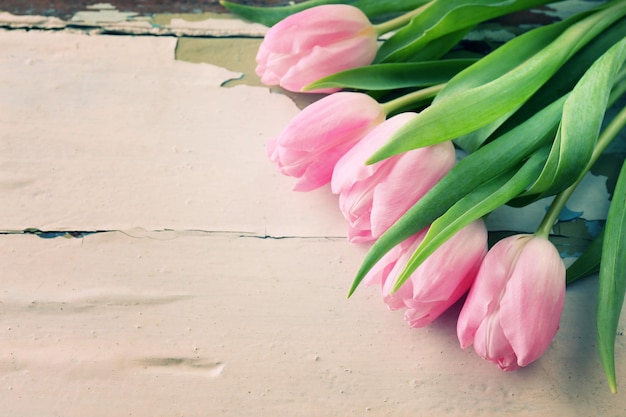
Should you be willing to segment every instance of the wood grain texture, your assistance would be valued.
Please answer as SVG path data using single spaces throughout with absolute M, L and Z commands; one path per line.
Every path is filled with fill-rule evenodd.
M 276 416 L 543 416 L 622 416 L 626 409 L 625 397 L 609 395 L 595 350 L 595 282 L 591 279 L 569 288 L 561 328 L 549 351 L 534 364 L 518 372 L 505 373 L 458 346 L 455 333 L 456 306 L 428 328 L 414 331 L 404 324 L 401 312 L 388 312 L 375 288 L 360 288 L 350 301 L 344 297 L 366 248 L 348 244 L 336 200 L 326 188 L 305 195 L 290 191 L 291 180 L 277 174 L 265 156 L 263 143 L 299 111 L 288 97 L 258 86 L 222 87 L 224 81 L 245 75 L 210 64 L 175 61 L 175 38 L 91 36 L 69 32 L 0 31 L 0 214 L 0 402 L 3 414 L 14 416 Z M 22 231 L 28 229 L 106 231 L 75 238 L 45 239 Z M 626 375 L 626 345 L 620 333 L 617 348 L 618 375 Z

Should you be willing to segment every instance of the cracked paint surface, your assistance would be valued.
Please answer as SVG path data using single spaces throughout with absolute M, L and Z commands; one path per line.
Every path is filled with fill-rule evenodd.
M 227 12 L 216 0 L 195 0 L 191 1 L 179 0 L 169 0 L 165 2 L 158 0 L 115 0 L 111 2 L 99 2 L 88 0 L 31 0 L 27 1 L 21 0 L 3 0 L 0 8 L 15 14 L 55 16 L 64 19 L 68 19 L 76 13 L 94 6 L 104 4 L 123 11 L 132 11 L 142 15 L 148 15 L 160 13 L 175 13 L 198 14 L 208 12 Z M 280 0 L 239 0 L 237 3 L 253 5 L 278 5 L 286 2 Z M 296 3 L 303 0 L 295 0 Z
M 262 25 L 243 21 L 229 14 L 208 12 L 196 13 L 166 13 L 144 14 L 133 11 L 118 10 L 115 6 L 109 3 L 98 3 L 86 7 L 85 10 L 76 10 L 71 17 L 60 18 L 55 15 L 24 15 L 7 12 L 5 8 L 0 7 L 0 28 L 11 29 L 70 30 L 78 30 L 101 34 L 149 35 L 164 36 L 252 36 L 261 37 L 267 31 L 267 27 Z

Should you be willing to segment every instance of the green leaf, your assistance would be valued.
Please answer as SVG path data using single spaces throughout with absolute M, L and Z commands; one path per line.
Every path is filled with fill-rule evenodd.
M 474 27 L 467 27 L 441 36 L 431 40 L 431 41 L 424 45 L 409 58 L 407 60 L 412 62 L 433 60 L 438 59 L 444 56 L 454 48 Z
M 455 139 L 480 128 L 517 109 L 530 97 L 577 51 L 605 28 L 626 14 L 626 2 L 613 2 L 611 7 L 602 8 L 569 26 L 559 37 L 533 56 L 496 79 L 439 99 L 404 126 L 377 152 L 371 157 L 368 163 L 374 163 L 394 155 L 413 149 Z M 513 51 L 500 59 L 514 58 Z M 471 66 L 465 71 L 470 71 L 475 66 Z M 519 37 L 524 37 L 533 31 Z M 464 76 L 462 71 L 459 76 Z
M 575 262 L 568 267 L 566 273 L 566 283 L 570 284 L 578 280 L 586 277 L 599 271 L 604 233 L 604 229 L 592 240 L 592 241 L 580 257 L 578 257 Z
M 328 4 L 349 4 L 359 8 L 371 19 L 384 14 L 390 14 L 409 11 L 426 3 L 429 0 L 311 0 L 286 6 L 276 6 L 272 7 L 262 6 L 252 6 L 240 4 L 224 0 L 220 0 L 220 4 L 232 12 L 250 21 L 262 24 L 268 26 L 272 26 L 290 15 L 312 7 Z
M 466 32 L 481 22 L 516 11 L 548 3 L 544 0 L 434 0 L 427 8 L 411 20 L 409 24 L 399 30 L 382 44 L 375 62 L 397 62 L 414 60 L 414 56 L 429 43 L 439 38 L 465 30 Z M 424 59 L 432 59 L 437 57 L 429 56 Z
M 616 81 L 610 93 L 608 101 L 608 108 L 612 107 L 626 92 L 626 68 L 623 68 L 616 77 Z M 527 205 L 544 197 L 544 194 L 532 192 L 534 185 L 532 185 L 529 190 L 517 198 L 507 204 L 514 207 L 522 207 Z M 613 138 L 621 128 L 620 123 L 618 119 L 618 123 L 611 122 L 603 132 L 598 140 L 598 144 L 603 141 L 602 136 L 606 136 L 605 140 L 608 138 Z M 604 148 L 603 146 L 602 149 L 595 149 L 592 158 L 596 157 L 603 152 Z M 590 164 L 592 164 L 595 160 L 593 158 Z M 589 169 L 585 168 L 585 172 Z M 577 180 L 581 180 L 580 176 Z M 572 187 L 576 187 L 575 183 Z
M 597 141 L 608 104 L 611 90 L 615 82 L 616 77 L 626 58 L 626 38 L 613 46 L 605 53 L 588 69 L 574 88 L 564 105 L 562 120 L 549 158 L 545 168 L 536 184 L 529 190 L 529 194 L 537 193 L 543 196 L 556 194 L 575 182 L 590 161 Z
M 408 12 L 422 6 L 431 0 L 355 0 L 350 4 L 362 10 L 368 17 L 373 18 L 398 13 Z
M 414 63 L 400 63 L 378 64 L 343 71 L 321 79 L 307 86 L 304 91 L 325 88 L 349 88 L 363 90 L 388 90 L 412 87 L 425 87 L 446 82 L 460 71 L 477 61 L 473 59 L 451 59 Z
M 406 266 L 397 279 L 393 291 L 397 291 L 417 268 L 439 247 L 455 234 L 470 223 L 488 214 L 497 208 L 505 204 L 524 190 L 540 173 L 548 154 L 548 148 L 546 147 L 531 156 L 521 167 L 506 172 L 482 184 L 463 197 L 432 223 L 424 239 L 408 261 Z
M 609 386 L 612 392 L 616 392 L 616 380 L 614 351 L 617 328 L 626 290 L 626 163 L 621 169 L 607 217 L 602 248 L 602 256 L 599 275 L 598 304 L 597 315 L 597 330 L 598 346 L 601 362 L 605 372 Z
M 440 101 L 448 97 L 495 80 L 525 62 L 539 52 L 548 44 L 556 39 L 569 26 L 582 18 L 583 14 L 578 14 L 574 17 L 559 23 L 538 28 L 508 42 L 451 80 L 436 98 L 434 102 Z M 514 109 L 500 116 L 492 122 L 455 140 L 456 144 L 469 152 L 473 152 L 484 143 L 486 139 L 516 112 L 517 108 Z M 545 103 L 541 106 L 534 106 L 533 115 L 537 108 L 541 108 L 549 103 Z M 559 98 L 562 94 L 552 98 L 552 100 Z
M 353 293 L 367 273 L 388 251 L 401 242 L 427 226 L 443 214 L 459 200 L 482 184 L 510 170 L 543 145 L 553 136 L 560 117 L 565 96 L 535 114 L 532 118 L 459 161 L 446 176 L 445 176 L 374 243 L 365 258 L 352 284 L 349 295 Z
M 526 120 L 534 114 L 537 108 L 542 108 L 556 99 L 571 91 L 590 66 L 607 50 L 626 36 L 626 18 L 622 18 L 597 36 L 575 54 L 527 101 L 512 116 L 504 115 L 501 119 L 455 140 L 457 145 L 470 152 L 474 151 L 491 137 L 497 137 Z M 514 40 L 500 47 L 504 48 Z M 530 45 L 518 45 L 523 48 Z M 495 61 L 493 65 L 499 65 Z M 481 70 L 489 70 L 488 67 Z

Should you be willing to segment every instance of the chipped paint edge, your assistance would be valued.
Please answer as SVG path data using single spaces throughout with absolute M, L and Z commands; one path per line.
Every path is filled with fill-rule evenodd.
M 205 13 L 199 14 L 156 14 L 152 16 L 139 16 L 133 12 L 121 12 L 108 2 L 89 6 L 86 10 L 78 11 L 68 20 L 52 17 L 34 15 L 16 15 L 0 10 L 0 29 L 13 30 L 53 30 L 86 31 L 91 33 L 102 34 L 111 33 L 132 35 L 209 37 L 229 37 L 233 36 L 250 37 L 263 37 L 267 31 L 267 27 L 260 24 L 244 21 L 232 14 Z

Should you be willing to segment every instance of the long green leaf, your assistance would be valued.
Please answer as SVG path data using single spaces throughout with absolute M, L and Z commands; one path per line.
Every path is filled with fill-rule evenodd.
M 513 39 L 503 45 L 494 52 L 481 59 L 475 64 L 452 79 L 433 101 L 435 103 L 460 92 L 469 90 L 497 79 L 532 57 L 543 49 L 548 44 L 556 39 L 568 27 L 583 17 L 582 12 L 567 20 L 551 25 L 540 27 L 521 36 Z M 456 144 L 469 152 L 473 152 L 481 146 L 489 136 L 493 133 L 516 112 L 517 107 L 510 111 L 501 115 L 493 121 L 461 137 L 455 139 Z M 549 103 L 543 103 L 543 105 L 533 107 L 533 115 L 537 108 L 542 108 Z M 565 92 L 555 96 L 551 100 L 561 97 Z
M 434 0 L 427 8 L 411 20 L 409 24 L 399 30 L 382 45 L 377 55 L 376 62 L 397 62 L 413 60 L 414 55 L 418 54 L 421 49 L 434 40 L 462 30 L 469 30 L 479 23 L 500 16 L 519 10 L 526 9 L 550 2 L 545 0 Z M 430 59 L 435 57 L 426 57 Z
M 388 251 L 401 242 L 430 224 L 458 201 L 477 187 L 491 179 L 500 175 L 516 166 L 550 139 L 554 135 L 566 96 L 539 111 L 534 116 L 510 131 L 459 161 L 446 176 L 445 176 L 375 242 L 366 256 L 350 288 L 349 295 L 353 293 L 367 273 Z
M 594 13 L 568 27 L 558 38 L 526 61 L 494 80 L 470 89 L 453 94 L 435 102 L 397 132 L 390 141 L 371 157 L 368 163 L 374 163 L 394 155 L 413 149 L 454 139 L 473 131 L 494 121 L 506 114 L 518 108 L 550 78 L 567 59 L 604 29 L 626 14 L 626 2 L 612 2 L 612 7 L 600 8 Z
M 573 183 L 591 159 L 609 101 L 609 97 L 617 75 L 626 60 L 626 38 L 613 46 L 605 53 L 588 69 L 574 88 L 564 105 L 562 120 L 547 164 L 536 184 L 529 190 L 530 194 L 536 193 L 546 196 L 558 193 Z
M 240 4 L 225 0 L 219 0 L 221 4 L 230 11 L 250 21 L 262 24 L 268 26 L 272 26 L 290 15 L 312 7 L 328 4 L 349 4 L 359 8 L 371 19 L 381 15 L 405 12 L 423 5 L 429 0 L 310 0 L 286 6 L 276 6 L 272 7 L 262 6 L 252 6 Z
M 312 90 L 324 88 L 349 88 L 363 90 L 388 90 L 412 87 L 425 87 L 446 82 L 456 74 L 476 61 L 475 59 L 452 59 L 413 63 L 400 63 L 378 64 L 343 71 L 321 79 L 307 86 L 304 90 Z
M 598 304 L 597 315 L 597 326 L 598 348 L 602 365 L 606 374 L 609 386 L 612 392 L 617 392 L 614 351 L 617 328 L 626 290 L 626 164 L 624 164 L 619 175 L 611 204 L 608 212 L 602 249 L 602 256 L 599 275 Z
M 616 381 L 614 352 L 617 327 L 624 300 L 626 289 L 626 163 L 624 163 L 618 177 L 606 221 L 599 275 L 597 322 L 597 330 L 598 348 L 602 365 L 611 391 L 616 392 Z M 598 146 L 606 146 L 626 125 L 626 107 L 624 107 L 603 130 Z
M 536 153 L 518 169 L 511 170 L 482 184 L 463 197 L 435 221 L 431 225 L 423 241 L 413 254 L 404 269 L 398 277 L 394 287 L 394 291 L 398 290 L 417 268 L 439 247 L 460 230 L 474 221 L 488 214 L 497 208 L 505 204 L 524 190 L 540 173 L 548 153 L 548 148 L 546 147 Z
M 626 92 L 626 68 L 623 68 L 617 75 L 615 84 L 614 84 L 608 100 L 608 108 L 612 107 Z M 517 198 L 507 204 L 514 207 L 522 207 L 527 205 L 544 197 L 544 195 L 535 193 L 529 190 Z M 607 126 L 598 140 L 598 143 L 602 141 L 609 141 L 613 139 L 606 139 L 614 137 L 621 128 L 621 123 L 618 119 Z M 592 158 L 596 157 L 603 152 L 604 148 L 594 150 L 594 155 Z M 589 162 L 593 165 L 593 160 Z M 584 172 L 588 171 L 585 167 Z M 529 188 L 534 188 L 534 185 Z M 580 176 L 578 180 L 582 179 Z
M 439 37 L 434 39 L 419 49 L 416 53 L 411 56 L 410 61 L 416 62 L 433 60 L 442 58 L 463 40 L 472 29 L 472 27 L 468 27 Z
M 542 108 L 556 99 L 571 91 L 590 66 L 604 53 L 612 46 L 626 36 L 626 18 L 622 18 L 597 36 L 575 54 L 526 102 L 510 117 L 506 115 L 499 120 L 455 140 L 457 145 L 470 152 L 475 150 L 492 137 L 497 137 L 526 120 L 535 113 L 537 108 Z M 512 40 L 500 48 L 505 47 L 515 41 Z M 493 62 L 493 66 L 501 65 L 501 63 Z M 527 45 L 518 45 L 523 48 Z M 489 70 L 488 67 L 481 70 Z
M 435 102 L 443 100 L 458 93 L 472 89 L 493 81 L 503 76 L 512 70 L 521 65 L 538 53 L 548 44 L 554 41 L 570 26 L 581 19 L 585 15 L 581 13 L 564 21 L 536 28 L 507 42 L 486 56 L 480 59 L 473 65 L 459 74 L 447 84 L 444 90 L 440 93 Z

